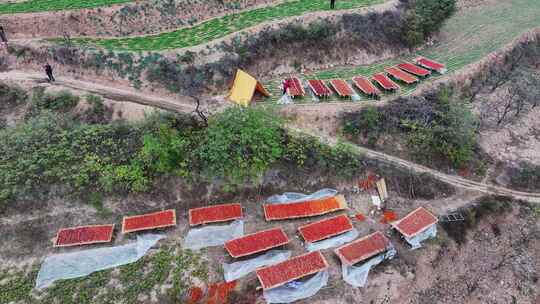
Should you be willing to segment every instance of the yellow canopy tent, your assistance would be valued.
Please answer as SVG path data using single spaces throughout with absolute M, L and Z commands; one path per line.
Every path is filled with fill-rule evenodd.
M 243 106 L 248 106 L 252 99 L 255 91 L 257 91 L 265 96 L 270 96 L 270 94 L 257 79 L 240 69 L 238 69 L 236 75 L 231 91 L 229 95 L 229 99 L 233 102 Z

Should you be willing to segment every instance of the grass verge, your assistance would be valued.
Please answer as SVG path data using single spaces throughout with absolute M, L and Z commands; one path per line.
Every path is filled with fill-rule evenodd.
M 35 12 L 58 11 L 101 7 L 130 2 L 134 0 L 30 0 L 18 2 L 0 4 L 0 15 L 5 14 L 30 13 Z
M 177 49 L 200 45 L 208 42 L 262 23 L 276 21 L 289 17 L 298 16 L 311 12 L 330 10 L 328 0 L 298 0 L 294 1 L 286 1 L 277 5 L 259 8 L 212 19 L 191 27 L 184 28 L 169 32 L 152 35 L 135 37 L 107 39 L 92 39 L 84 38 L 74 39 L 75 42 L 86 44 L 113 50 L 136 51 L 157 51 L 171 49 Z M 371 5 L 383 2 L 383 0 L 344 0 L 336 2 L 336 9 L 341 10 L 357 8 Z

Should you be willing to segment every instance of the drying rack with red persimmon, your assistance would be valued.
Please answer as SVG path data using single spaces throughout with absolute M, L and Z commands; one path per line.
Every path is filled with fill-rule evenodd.
M 282 228 L 274 228 L 272 229 L 266 230 L 246 235 L 242 237 L 225 242 L 225 248 L 230 255 L 234 258 L 243 257 L 264 251 L 287 244 L 289 240 Z
M 256 271 L 256 274 L 264 290 L 270 289 L 281 286 L 287 283 L 322 271 L 328 269 L 328 263 L 320 251 L 315 251 L 294 257 L 274 265 L 261 268 Z
M 353 226 L 350 220 L 347 215 L 340 215 L 325 219 L 315 222 L 304 225 L 298 228 L 299 232 L 304 239 L 306 241 L 311 243 L 326 239 L 335 236 L 352 230 Z
M 350 86 L 345 80 L 341 79 L 333 79 L 329 81 L 331 85 L 338 95 L 338 96 L 343 97 L 350 97 L 355 94 L 353 90 Z
M 132 216 L 123 217 L 122 232 L 124 234 L 137 231 L 156 229 L 159 228 L 163 228 L 176 225 L 176 213 L 174 209 L 168 209 L 170 210 L 160 211 L 156 212 L 147 214 Z
M 428 70 L 420 67 L 408 62 L 405 62 L 398 64 L 397 67 L 408 73 L 418 76 L 422 77 L 426 77 L 432 73 Z
M 327 197 L 319 199 L 296 202 L 276 204 L 264 204 L 263 206 L 265 217 L 267 221 L 299 218 L 315 216 L 346 209 L 347 207 L 347 203 L 343 195 L 336 195 L 338 196 Z
M 340 259 L 343 264 L 350 266 L 360 262 L 368 259 L 378 254 L 387 251 L 390 245 L 391 245 L 389 239 L 380 232 L 376 232 L 356 240 L 348 244 L 342 246 L 338 248 L 334 251 Z
M 54 247 L 65 247 L 72 246 L 93 244 L 100 243 L 106 243 L 111 241 L 113 236 L 114 224 L 108 224 L 106 225 L 93 225 L 64 228 L 60 229 L 57 234 L 54 245 Z
M 229 221 L 243 218 L 243 214 L 241 206 L 239 203 L 231 203 L 229 204 L 221 204 L 217 205 L 191 209 L 189 211 L 189 220 L 190 226 L 200 225 L 202 224 L 213 223 Z
M 387 73 L 396 79 L 397 79 L 408 84 L 412 84 L 418 82 L 419 80 L 418 78 L 396 67 L 388 67 L 384 69 Z
M 401 89 L 400 88 L 400 86 L 389 78 L 386 74 L 382 73 L 378 73 L 373 75 L 373 80 L 377 82 L 382 88 L 388 91 L 392 91 Z
M 371 96 L 379 96 L 381 92 L 377 88 L 367 77 L 361 76 L 356 76 L 351 79 L 356 87 L 365 94 Z
M 317 79 L 311 79 L 313 80 L 308 80 L 308 84 L 311 89 L 316 96 L 319 97 L 327 97 L 331 95 L 331 91 L 328 87 L 324 82 L 324 81 Z

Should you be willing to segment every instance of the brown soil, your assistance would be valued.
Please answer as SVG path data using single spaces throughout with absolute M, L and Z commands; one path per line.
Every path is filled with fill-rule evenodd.
M 164 208 L 176 208 L 178 212 L 178 227 L 166 230 L 168 239 L 182 239 L 189 229 L 187 223 L 187 209 L 211 203 L 230 201 L 241 202 L 246 212 L 245 234 L 280 225 L 291 238 L 291 243 L 284 247 L 293 251 L 293 256 L 305 252 L 300 239 L 295 236 L 299 226 L 322 217 L 268 223 L 264 220 L 261 204 L 265 197 L 285 191 L 310 192 L 323 187 L 336 187 L 347 199 L 350 210 L 339 212 L 353 216 L 359 212 L 367 216 L 367 220 L 360 222 L 353 219 L 354 226 L 364 235 L 379 230 L 386 232 L 398 250 L 397 257 L 376 267 L 370 274 L 367 286 L 359 289 L 350 287 L 342 280 L 339 259 L 329 250 L 322 251 L 330 265 L 330 283 L 312 298 L 297 303 L 354 303 L 361 301 L 367 303 L 485 303 L 482 299 L 490 299 L 490 303 L 507 303 L 513 295 L 520 303 L 533 304 L 537 292 L 534 288 L 540 256 L 538 251 L 540 224 L 536 215 L 519 211 L 521 205 L 515 204 L 513 212 L 507 215 L 490 216 L 479 222 L 476 228 L 469 230 L 466 243 L 459 247 L 440 227 L 437 239 L 426 242 L 422 249 L 411 252 L 397 234 L 390 232 L 389 225 L 380 223 L 381 213 L 374 210 L 370 203 L 369 193 L 357 191 L 354 183 L 333 182 L 321 184 L 317 176 L 304 176 L 301 183 L 297 176 L 290 180 L 279 178 L 279 173 L 266 180 L 270 183 L 256 190 L 247 188 L 234 194 L 221 193 L 210 185 L 202 185 L 190 190 L 176 180 L 164 183 L 162 188 L 151 194 L 128 197 L 124 199 L 110 198 L 105 201 L 105 207 L 111 210 L 112 214 L 102 214 L 90 207 L 59 200 L 42 201 L 39 205 L 29 202 L 5 213 L 0 221 L 0 239 L 5 245 L 0 250 L 4 266 L 22 266 L 42 259 L 49 254 L 74 251 L 82 248 L 53 249 L 51 243 L 57 230 L 61 227 L 112 222 L 119 223 L 122 215 L 131 215 Z M 436 214 L 443 214 L 468 204 L 479 196 L 478 192 L 458 191 L 454 196 L 428 201 L 401 199 L 390 186 L 390 199 L 386 205 L 401 217 L 419 206 L 424 206 Z M 257 278 L 252 274 L 241 280 L 233 296 L 241 303 L 264 303 L 261 292 L 254 290 Z M 221 262 L 232 262 L 221 246 L 207 249 L 204 255 L 209 261 L 210 281 L 220 281 L 219 266 Z M 125 236 L 117 234 L 114 243 L 121 244 L 127 241 Z M 494 231 L 494 222 L 501 228 L 499 232 Z M 519 237 L 526 231 L 528 238 Z

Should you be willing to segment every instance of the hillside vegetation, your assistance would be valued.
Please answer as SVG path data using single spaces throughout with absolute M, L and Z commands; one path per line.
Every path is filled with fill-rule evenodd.
M 238 13 L 229 14 L 225 16 L 212 19 L 190 27 L 186 27 L 175 31 L 153 35 L 125 38 L 103 39 L 94 39 L 82 38 L 73 40 L 76 42 L 87 44 L 108 49 L 130 51 L 157 51 L 169 49 L 176 49 L 200 45 L 208 42 L 262 23 L 281 20 L 288 17 L 299 16 L 310 12 L 330 10 L 329 3 L 327 0 L 296 0 L 292 1 L 287 1 L 277 5 L 259 8 Z M 382 2 L 384 0 L 345 0 L 336 2 L 336 9 L 349 9 L 367 6 Z
M 33 99 L 27 119 L 14 127 L 0 130 L 0 200 L 4 203 L 21 199 L 32 199 L 66 195 L 99 203 L 100 198 L 88 197 L 89 190 L 106 194 L 150 191 L 159 177 L 176 176 L 197 183 L 219 179 L 225 181 L 225 186 L 233 189 L 246 183 L 259 183 L 263 175 L 273 166 L 290 166 L 294 168 L 312 168 L 322 172 L 333 172 L 338 176 L 349 177 L 362 166 L 360 157 L 343 146 L 330 148 L 310 138 L 295 138 L 286 134 L 279 119 L 270 109 L 260 108 L 248 109 L 232 108 L 209 118 L 207 127 L 188 116 L 160 115 L 151 116 L 142 123 L 117 122 L 89 124 L 72 115 L 70 111 L 78 102 L 79 98 L 68 94 L 53 95 L 38 93 L 33 93 Z M 91 114 L 100 110 L 99 106 Z
M 368 107 L 361 110 L 357 113 L 346 113 L 343 118 L 343 130 L 355 140 L 380 149 L 396 148 L 396 144 L 403 144 L 406 148 L 408 157 L 427 165 L 438 167 L 462 168 L 469 165 L 471 161 L 475 160 L 476 136 L 478 121 L 471 111 L 470 106 L 466 101 L 461 101 L 446 87 L 422 97 L 399 98 L 382 107 Z M 398 151 L 392 153 L 404 153 Z
M 0 14 L 12 14 L 21 13 L 40 12 L 51 11 L 70 10 L 88 8 L 92 8 L 130 2 L 134 0 L 26 0 L 24 1 L 19 1 L 11 3 L 4 3 L 0 4 Z

